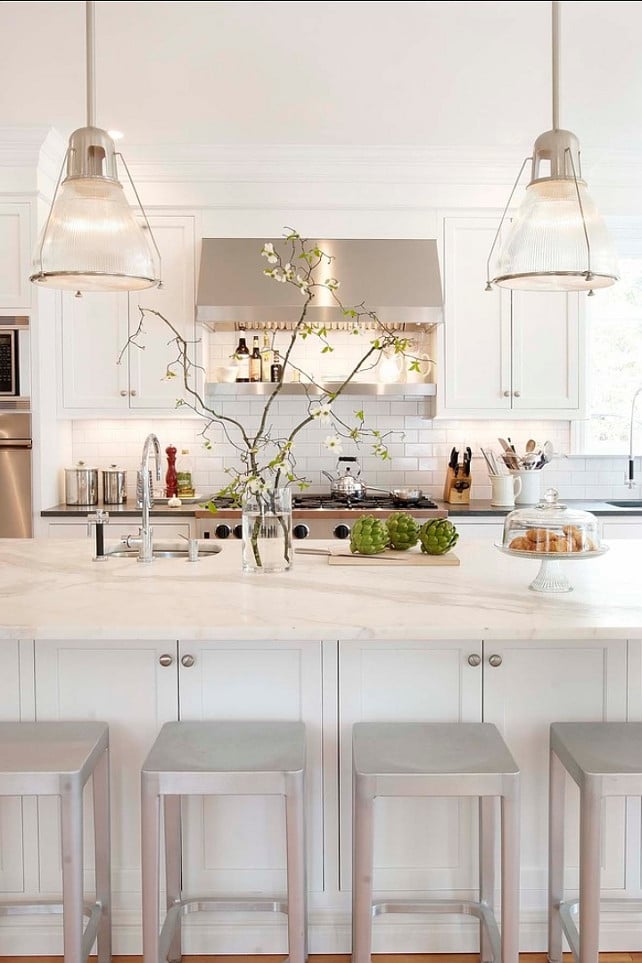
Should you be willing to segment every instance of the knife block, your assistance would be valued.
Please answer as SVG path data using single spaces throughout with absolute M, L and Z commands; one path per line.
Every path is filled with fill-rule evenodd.
M 461 467 L 456 476 L 452 467 L 448 466 L 444 487 L 443 500 L 448 503 L 453 504 L 469 504 L 472 478 L 470 474 L 465 476 Z

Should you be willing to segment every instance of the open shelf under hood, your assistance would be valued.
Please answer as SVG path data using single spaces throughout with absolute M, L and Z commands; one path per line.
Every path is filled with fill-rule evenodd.
M 412 325 L 431 325 L 441 321 L 443 301 L 436 240 L 321 239 L 316 242 L 322 251 L 335 258 L 327 272 L 341 281 L 339 292 L 343 305 L 348 308 L 363 304 L 384 323 L 395 323 L 406 328 Z M 290 327 L 300 319 L 302 298 L 298 289 L 288 284 L 279 284 L 262 274 L 267 262 L 260 255 L 266 238 L 203 238 L 197 301 L 197 321 L 211 327 L 234 326 L 240 323 L 276 323 Z M 346 319 L 329 292 L 320 289 L 307 312 L 308 320 L 319 323 L 338 322 L 345 324 Z M 285 254 L 289 245 L 282 239 L 271 239 L 275 249 Z

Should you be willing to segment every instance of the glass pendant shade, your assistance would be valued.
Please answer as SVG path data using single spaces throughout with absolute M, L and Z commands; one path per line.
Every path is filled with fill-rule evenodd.
M 36 283 L 54 288 L 87 291 L 141 290 L 158 284 L 159 267 L 147 235 L 136 219 L 119 182 L 102 176 L 69 178 L 63 182 L 55 199 L 43 237 L 39 241 L 34 259 L 32 280 Z
M 605 225 L 590 196 L 584 181 L 565 178 L 545 178 L 530 183 L 500 252 L 495 284 L 513 289 L 547 291 L 572 291 L 596 289 L 612 285 L 618 278 L 616 253 Z M 588 252 L 586 234 L 590 245 L 590 259 Z

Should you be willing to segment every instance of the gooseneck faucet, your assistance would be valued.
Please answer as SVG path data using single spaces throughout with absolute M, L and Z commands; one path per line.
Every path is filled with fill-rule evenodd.
M 638 397 L 642 392 L 642 385 L 635 392 L 632 400 L 629 439 L 628 475 L 627 482 L 629 489 L 633 488 L 635 484 L 634 477 L 633 435 L 636 403 Z
M 150 477 L 149 463 L 150 451 L 153 447 L 157 482 L 161 480 L 161 456 L 159 440 L 153 432 L 146 437 L 143 447 L 141 459 L 141 464 L 137 479 L 137 504 L 142 510 L 142 522 L 140 530 L 140 542 L 138 558 L 138 562 L 151 562 L 153 557 L 153 531 L 150 525 L 150 511 L 153 505 L 153 498 Z

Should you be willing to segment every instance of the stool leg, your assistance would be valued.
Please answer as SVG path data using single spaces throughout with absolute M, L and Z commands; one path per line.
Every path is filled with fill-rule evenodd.
M 549 874 L 548 885 L 549 889 L 548 902 L 548 960 L 552 963 L 562 963 L 562 927 L 559 907 L 564 897 L 564 827 L 566 771 L 556 754 L 551 749 L 549 763 Z
M 143 773 L 141 781 L 141 831 L 142 853 L 142 924 L 143 946 L 143 963 L 159 963 L 159 862 L 160 800 L 156 780 Z
M 287 773 L 285 802 L 286 812 L 287 882 L 288 928 L 288 950 L 290 963 L 304 963 L 307 958 L 307 893 L 305 839 L 305 805 L 304 772 Z
M 109 750 L 107 749 L 102 755 L 95 768 L 92 776 L 93 792 L 95 859 L 96 900 L 102 910 L 97 932 L 97 963 L 111 963 L 111 883 L 110 860 L 110 807 L 109 784 Z
M 167 906 L 168 910 L 181 899 L 182 865 L 181 808 L 181 797 L 177 795 L 165 795 L 164 800 L 164 827 L 165 849 L 166 891 Z M 169 963 L 180 963 L 181 957 L 181 915 L 179 915 L 173 933 L 168 955 Z
M 598 963 L 599 939 L 601 847 L 601 788 L 599 778 L 586 777 L 586 784 L 580 789 L 580 877 L 579 898 L 580 922 L 579 931 L 580 963 Z
M 373 862 L 374 856 L 374 799 L 368 779 L 353 772 L 353 817 L 352 821 L 353 843 L 352 916 L 352 963 L 371 963 L 372 931 Z
M 496 797 L 486 796 L 479 798 L 479 901 L 494 910 L 495 869 Z M 493 953 L 486 929 L 480 919 L 480 953 L 482 963 L 490 963 L 493 959 Z
M 82 950 L 84 926 L 83 907 L 83 822 L 82 787 L 78 779 L 69 781 L 60 796 L 61 808 L 62 879 L 63 893 L 63 939 L 65 963 L 84 963 Z
M 502 823 L 501 840 L 501 945 L 502 963 L 518 963 L 519 955 L 519 903 L 520 881 L 520 809 L 519 776 L 511 778 L 511 784 L 501 799 L 501 819 Z

